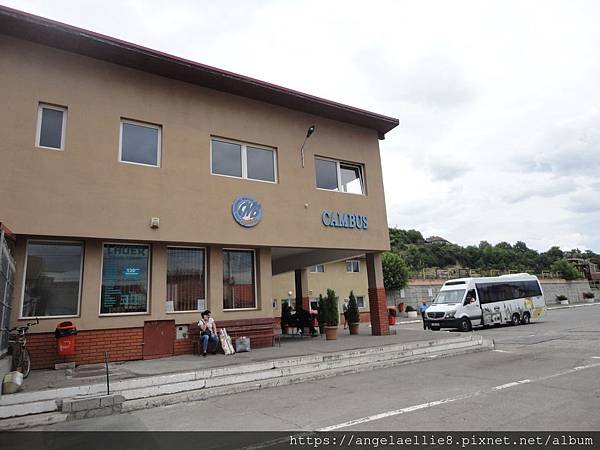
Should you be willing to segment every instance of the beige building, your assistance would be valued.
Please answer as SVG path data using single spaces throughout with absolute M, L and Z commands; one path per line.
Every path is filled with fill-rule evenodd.
M 232 335 L 251 335 L 254 345 L 271 345 L 273 322 L 279 317 L 272 275 L 294 271 L 294 296 L 308 305 L 309 292 L 307 267 L 364 255 L 360 273 L 368 279 L 369 292 L 361 293 L 369 303 L 374 334 L 387 334 L 380 254 L 389 248 L 386 214 L 378 140 L 398 124 L 397 120 L 214 68 L 4 7 L 0 7 L 0 96 L 5 106 L 0 112 L 1 141 L 0 146 L 0 219 L 16 237 L 14 292 L 11 299 L 11 326 L 39 317 L 41 323 L 31 330 L 30 346 L 34 367 L 50 367 L 56 360 L 54 330 L 58 323 L 71 320 L 78 328 L 76 362 L 97 362 L 108 349 L 113 360 L 149 358 L 191 352 L 200 311 L 208 307 L 220 326 L 226 326 Z
M 351 291 L 354 293 L 362 322 L 370 322 L 368 294 L 368 283 L 366 269 L 366 259 L 361 256 L 355 258 L 312 266 L 308 268 L 308 292 L 311 310 L 316 311 L 319 295 L 326 296 L 327 289 L 333 289 L 338 297 L 338 309 L 341 315 L 343 311 L 343 304 L 348 298 Z M 272 291 L 280 315 L 281 313 L 281 306 L 285 301 L 293 305 L 295 294 L 295 272 L 288 272 L 273 276 Z

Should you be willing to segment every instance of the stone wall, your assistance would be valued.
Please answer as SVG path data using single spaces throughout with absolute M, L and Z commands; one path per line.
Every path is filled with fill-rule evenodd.
M 388 305 L 397 305 L 403 302 L 405 306 L 410 305 L 416 309 L 424 298 L 429 305 L 435 297 L 446 280 L 428 280 L 414 279 L 409 281 L 408 287 L 400 291 L 386 291 L 386 300 Z M 577 303 L 584 302 L 583 293 L 591 290 L 588 280 L 567 281 L 562 279 L 542 279 L 541 282 L 547 305 L 551 305 L 556 304 L 556 295 L 564 295 L 569 299 L 570 303 Z

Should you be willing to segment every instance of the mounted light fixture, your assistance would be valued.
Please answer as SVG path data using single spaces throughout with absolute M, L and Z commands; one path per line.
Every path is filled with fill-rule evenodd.
M 304 148 L 305 145 L 307 141 L 314 132 L 315 130 L 315 125 L 312 125 L 308 128 L 307 133 L 301 148 L 301 161 L 303 169 L 305 167 Z

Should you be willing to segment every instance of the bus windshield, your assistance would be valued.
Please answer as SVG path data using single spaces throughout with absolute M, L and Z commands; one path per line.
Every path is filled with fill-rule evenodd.
M 457 290 L 450 290 L 440 291 L 435 299 L 434 303 L 439 304 L 446 304 L 461 303 L 465 294 L 465 289 L 461 289 Z

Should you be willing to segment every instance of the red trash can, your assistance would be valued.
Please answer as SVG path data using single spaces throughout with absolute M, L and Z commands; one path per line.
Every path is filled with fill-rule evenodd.
M 387 307 L 388 315 L 388 324 L 391 325 L 395 325 L 396 323 L 397 310 L 395 306 L 389 306 Z
M 76 326 L 70 321 L 60 323 L 55 330 L 55 336 L 57 340 L 57 350 L 59 356 L 67 356 L 75 354 L 75 336 L 77 332 Z

